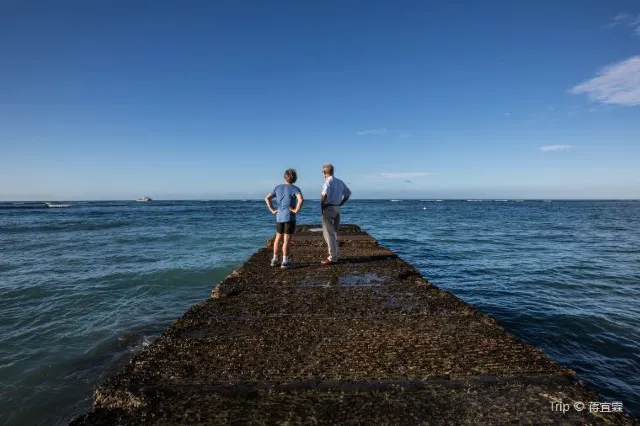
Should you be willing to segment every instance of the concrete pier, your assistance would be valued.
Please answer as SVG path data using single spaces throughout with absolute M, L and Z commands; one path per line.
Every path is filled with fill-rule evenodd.
M 417 270 L 353 225 L 342 225 L 340 232 L 341 263 L 322 267 L 319 262 L 326 254 L 326 246 L 317 226 L 300 226 L 293 240 L 293 261 L 298 267 L 288 270 L 268 266 L 272 253 L 269 242 L 215 288 L 210 299 L 189 309 L 165 333 L 94 392 L 94 408 L 71 423 L 77 425 L 138 424 L 424 424 L 639 424 L 629 416 L 619 412 L 589 412 L 589 402 L 602 402 L 594 391 L 581 385 L 572 371 L 552 361 L 536 348 L 522 343 L 504 330 L 494 319 L 426 281 Z M 576 403 L 586 404 L 582 411 L 576 410 Z

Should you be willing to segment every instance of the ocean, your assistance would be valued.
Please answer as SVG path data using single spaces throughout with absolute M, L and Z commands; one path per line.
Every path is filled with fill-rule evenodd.
M 274 234 L 274 219 L 262 201 L 202 201 L 102 202 L 59 202 L 70 207 L 44 208 L 42 203 L 0 203 L 0 411 L 0 422 L 7 425 L 63 424 L 90 408 L 93 389 L 150 342 L 191 306 L 209 297 L 211 289 Z M 622 402 L 626 411 L 640 417 L 640 201 L 458 200 L 352 200 L 343 208 L 342 222 L 358 224 L 381 243 L 418 268 L 429 281 L 496 317 L 506 329 L 522 340 L 540 348 L 553 359 L 574 369 L 581 380 L 597 389 L 606 400 Z M 298 223 L 320 223 L 319 201 L 307 200 Z

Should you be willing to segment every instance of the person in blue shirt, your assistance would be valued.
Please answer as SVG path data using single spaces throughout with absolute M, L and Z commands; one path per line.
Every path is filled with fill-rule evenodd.
M 278 185 L 266 196 L 265 201 L 271 213 L 276 215 L 276 234 L 274 242 L 274 248 L 271 266 L 277 266 L 279 259 L 279 246 L 281 241 L 283 241 L 282 247 L 283 257 L 281 268 L 286 269 L 293 266 L 290 257 L 289 245 L 296 226 L 296 216 L 302 206 L 304 201 L 303 196 L 299 188 L 293 184 L 297 181 L 297 174 L 295 169 L 287 169 L 284 174 L 285 184 Z M 272 199 L 276 199 L 277 209 L 272 204 Z

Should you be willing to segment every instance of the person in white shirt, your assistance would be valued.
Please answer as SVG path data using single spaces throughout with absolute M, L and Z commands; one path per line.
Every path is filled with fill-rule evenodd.
M 330 164 L 325 164 L 322 169 L 325 180 L 322 190 L 321 197 L 321 202 L 323 233 L 326 242 L 328 246 L 329 256 L 320 262 L 324 265 L 329 265 L 337 263 L 339 254 L 339 249 L 337 237 L 340 221 L 340 207 L 346 203 L 351 195 L 351 192 L 343 181 L 334 177 L 334 167 Z

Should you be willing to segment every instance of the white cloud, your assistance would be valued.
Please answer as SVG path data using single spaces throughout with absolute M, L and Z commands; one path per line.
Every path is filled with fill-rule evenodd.
M 420 177 L 434 175 L 430 172 L 390 172 L 388 173 L 381 173 L 378 175 L 385 178 L 396 179 L 406 179 Z
M 375 135 L 385 135 L 388 133 L 387 129 L 369 129 L 371 130 L 366 130 L 358 132 L 357 133 L 358 136 Z
M 613 104 L 625 106 L 635 106 L 640 105 L 640 56 L 634 56 L 627 59 L 603 68 L 597 76 L 574 87 L 569 92 L 575 95 L 587 94 L 589 99 L 607 104 Z
M 545 151 L 543 152 L 552 151 L 565 151 L 570 149 L 572 145 L 550 145 L 546 146 L 543 146 L 538 149 L 541 151 Z

